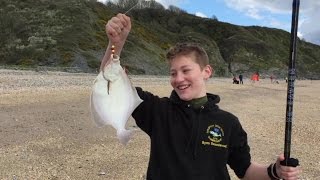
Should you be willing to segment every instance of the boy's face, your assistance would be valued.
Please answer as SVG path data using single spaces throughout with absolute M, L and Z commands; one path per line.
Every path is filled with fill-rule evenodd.
M 194 59 L 195 59 L 194 55 L 181 55 L 176 57 L 170 62 L 170 66 L 171 84 L 174 89 L 180 98 L 181 99 L 187 101 L 198 98 L 206 96 L 206 86 L 205 81 L 211 76 L 212 70 L 210 66 L 208 65 L 201 70 L 200 65 L 196 63 Z

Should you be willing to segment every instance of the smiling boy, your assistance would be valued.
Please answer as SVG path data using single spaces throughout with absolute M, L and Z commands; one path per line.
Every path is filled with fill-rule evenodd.
M 147 179 L 158 180 L 215 180 L 230 179 L 227 168 L 227 164 L 231 167 L 237 176 L 242 179 L 256 179 L 258 180 L 283 178 L 289 180 L 297 179 L 300 172 L 300 167 L 289 167 L 280 165 L 280 161 L 284 159 L 283 155 L 279 156 L 276 162 L 269 165 L 261 165 L 251 161 L 250 150 L 247 140 L 247 135 L 236 116 L 219 108 L 218 104 L 220 100 L 219 96 L 207 92 L 206 87 L 206 81 L 212 74 L 212 69 L 209 63 L 209 59 L 204 49 L 196 44 L 190 43 L 179 43 L 171 48 L 167 54 L 167 58 L 170 65 L 170 80 L 173 90 L 170 96 L 161 98 L 149 92 L 144 91 L 138 87 L 136 88 L 139 95 L 143 101 L 135 110 L 132 115 L 140 128 L 149 135 L 151 144 L 150 156 L 147 174 Z M 111 56 L 111 46 L 115 45 L 116 49 L 114 53 L 120 56 L 120 54 L 131 28 L 131 21 L 129 17 L 123 14 L 119 14 L 109 20 L 106 26 L 106 30 L 109 40 L 109 44 L 104 57 L 101 63 L 101 69 L 107 64 Z

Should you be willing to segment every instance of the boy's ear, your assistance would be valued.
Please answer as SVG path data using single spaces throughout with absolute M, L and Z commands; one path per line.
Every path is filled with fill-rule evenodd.
M 212 75 L 213 71 L 212 67 L 210 65 L 206 65 L 203 70 L 205 74 L 205 78 L 204 76 L 205 80 L 209 79 Z

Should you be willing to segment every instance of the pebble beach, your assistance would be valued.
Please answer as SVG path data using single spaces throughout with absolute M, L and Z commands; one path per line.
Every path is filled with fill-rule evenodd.
M 117 180 L 144 180 L 148 162 L 150 145 L 148 136 L 136 127 L 133 118 L 128 121 L 128 128 L 137 129 L 127 147 L 120 144 L 116 137 L 115 130 L 109 126 L 97 128 L 91 118 L 89 103 L 92 84 L 97 74 L 75 73 L 40 71 L 25 71 L 0 69 L 0 179 L 7 180 L 31 179 L 70 180 L 100 179 Z M 219 78 L 213 77 L 208 82 L 208 92 L 221 96 L 220 108 L 231 112 L 239 118 L 248 135 L 253 161 L 265 164 L 269 164 L 275 161 L 278 155 L 283 152 L 287 85 L 283 80 L 278 80 L 279 84 L 270 82 L 270 79 L 264 79 L 253 84 L 246 76 L 243 85 L 232 84 L 232 78 Z M 320 80 L 296 80 L 295 85 L 294 110 L 293 120 L 291 156 L 299 159 L 303 171 L 299 179 L 312 180 L 320 179 L 320 148 L 318 144 L 320 137 Z M 170 95 L 171 89 L 168 76 L 130 76 L 129 76 L 133 84 L 162 97 Z M 231 170 L 230 171 L 231 179 L 238 179 Z

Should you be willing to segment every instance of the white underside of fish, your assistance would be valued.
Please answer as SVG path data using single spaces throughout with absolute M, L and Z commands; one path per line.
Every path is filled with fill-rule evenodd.
M 121 66 L 120 61 L 118 56 L 114 56 L 109 64 L 99 73 L 94 82 L 91 95 L 90 101 L 91 113 L 95 123 L 99 127 L 106 125 L 110 125 L 117 130 L 117 136 L 119 140 L 122 144 L 126 145 L 130 139 L 132 134 L 132 130 L 126 130 L 126 124 L 131 115 L 134 110 L 142 101 L 138 95 L 136 89 L 133 87 L 131 82 L 127 75 Z

